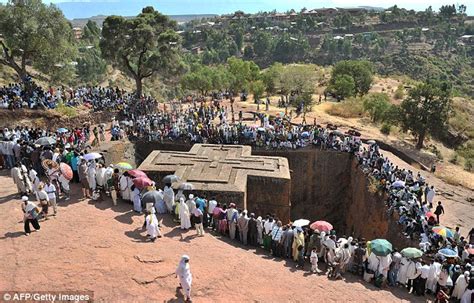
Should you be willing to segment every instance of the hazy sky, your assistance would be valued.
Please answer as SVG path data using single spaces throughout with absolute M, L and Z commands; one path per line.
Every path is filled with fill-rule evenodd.
M 158 10 L 166 14 L 203 14 L 207 13 L 218 14 L 229 13 L 239 9 L 250 13 L 266 10 L 270 11 L 274 9 L 281 11 L 288 10 L 292 8 L 298 10 L 304 7 L 309 9 L 313 8 L 330 7 L 347 7 L 366 6 L 389 7 L 395 4 L 408 9 L 423 10 L 431 5 L 436 11 L 441 5 L 448 4 L 458 4 L 462 3 L 467 5 L 468 15 L 474 15 L 474 0 L 468 0 L 464 1 L 436 0 L 427 1 L 423 0 L 357 0 L 353 1 L 345 0 L 154 0 L 46 0 L 45 3 L 56 3 L 64 12 L 67 18 L 71 18 L 88 17 L 99 14 L 108 15 L 112 14 L 125 15 L 136 15 L 142 7 L 150 5 L 155 7 Z M 6 2 L 6 0 L 0 0 L 0 2 Z

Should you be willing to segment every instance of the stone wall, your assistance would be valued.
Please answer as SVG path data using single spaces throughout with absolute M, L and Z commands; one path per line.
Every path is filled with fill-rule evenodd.
M 357 167 L 357 162 L 350 154 L 331 151 L 324 151 L 314 148 L 306 148 L 297 150 L 281 151 L 253 149 L 252 154 L 257 155 L 287 157 L 291 174 L 291 219 L 305 218 L 311 220 L 325 220 L 333 224 L 338 234 L 369 239 L 384 238 L 401 248 L 414 245 L 401 234 L 401 228 L 397 223 L 397 215 L 389 216 L 385 204 L 386 197 L 381 193 L 371 193 L 368 189 L 369 181 L 362 171 Z M 255 190 L 255 186 L 261 187 L 260 183 L 272 191 L 284 190 L 281 184 L 273 184 L 260 180 L 253 185 L 251 181 L 247 184 L 249 194 L 247 198 L 249 211 L 254 212 L 258 215 L 264 215 L 268 213 L 278 213 L 286 211 L 275 206 L 279 203 L 271 202 L 260 189 Z M 164 144 L 146 142 L 136 144 L 136 158 L 144 159 L 153 149 L 188 151 L 191 146 L 183 144 L 168 143 Z

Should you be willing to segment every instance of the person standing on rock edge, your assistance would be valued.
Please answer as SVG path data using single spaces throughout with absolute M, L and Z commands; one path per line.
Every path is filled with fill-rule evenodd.
M 192 275 L 190 269 L 189 260 L 190 260 L 189 256 L 185 255 L 183 255 L 176 270 L 176 277 L 179 278 L 180 284 L 177 289 L 183 289 L 185 297 L 185 301 L 187 302 L 191 302 L 191 295 Z
M 441 201 L 439 201 L 434 213 L 436 215 L 437 219 L 438 225 L 440 224 L 440 218 L 439 218 L 441 214 L 444 214 L 444 209 L 441 203 Z

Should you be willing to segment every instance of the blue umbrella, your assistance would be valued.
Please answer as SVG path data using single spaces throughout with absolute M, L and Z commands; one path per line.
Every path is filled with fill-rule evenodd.
M 458 254 L 453 250 L 449 248 L 444 248 L 440 250 L 439 249 L 438 253 L 443 256 L 446 257 L 451 258 L 458 257 Z
M 66 128 L 61 128 L 57 129 L 57 132 L 60 133 L 67 133 L 68 131 L 68 129 Z
M 371 241 L 371 250 L 375 255 L 380 256 L 385 256 L 389 255 L 392 251 L 392 244 L 388 241 L 384 239 L 377 239 Z

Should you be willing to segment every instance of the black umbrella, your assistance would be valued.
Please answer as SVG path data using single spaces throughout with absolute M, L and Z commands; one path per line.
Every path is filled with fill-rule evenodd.
M 180 180 L 180 178 L 176 175 L 168 175 L 163 178 L 163 183 L 168 184 L 168 183 L 172 183 Z
M 143 204 L 152 203 L 154 204 L 163 198 L 162 194 L 156 190 L 151 190 L 153 191 L 148 191 L 145 193 L 143 195 L 141 199 Z

